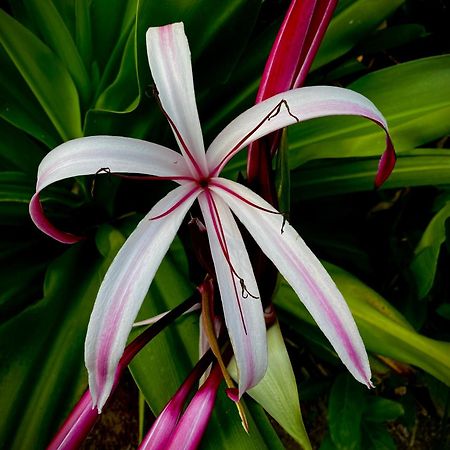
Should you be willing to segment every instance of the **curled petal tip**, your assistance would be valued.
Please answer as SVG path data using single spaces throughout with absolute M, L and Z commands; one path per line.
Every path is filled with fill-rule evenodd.
M 382 155 L 380 159 L 376 176 L 374 184 L 376 189 L 377 189 L 388 179 L 392 172 L 396 163 L 396 154 L 391 139 L 387 136 L 387 142 L 386 149 Z
M 236 403 L 237 402 L 239 401 L 239 392 L 237 388 L 228 388 L 225 390 L 229 399 Z
M 64 232 L 60 230 L 51 223 L 46 217 L 39 199 L 39 194 L 36 192 L 30 201 L 29 210 L 31 218 L 37 227 L 43 232 L 54 239 L 62 243 L 71 244 L 78 242 L 84 239 L 84 237 L 74 235 L 70 233 Z

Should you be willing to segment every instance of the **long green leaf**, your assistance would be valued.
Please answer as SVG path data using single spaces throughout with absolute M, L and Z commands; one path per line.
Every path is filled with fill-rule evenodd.
M 437 56 L 401 64 L 366 75 L 347 87 L 359 92 L 373 101 L 386 118 L 395 147 L 398 153 L 409 150 L 444 136 L 450 132 L 450 124 L 448 120 L 450 113 L 450 56 Z M 293 169 L 311 159 L 334 158 L 380 155 L 384 147 L 384 136 L 377 126 L 365 119 L 345 117 L 315 119 L 289 128 L 290 164 Z
M 268 353 L 268 369 L 262 381 L 256 386 L 248 391 L 248 394 L 262 406 L 305 450 L 312 448 L 304 426 L 300 408 L 299 400 L 296 382 L 294 373 L 278 322 L 276 322 L 267 331 Z M 235 379 L 237 374 L 235 365 L 233 375 Z
M 437 212 L 428 225 L 415 249 L 415 255 L 410 267 L 415 277 L 418 289 L 419 298 L 422 298 L 426 296 L 432 287 L 436 272 L 441 245 L 446 241 L 446 230 L 445 226 L 446 222 L 450 216 L 450 202 L 446 202 L 444 206 Z
M 87 246 L 77 246 L 69 250 L 52 264 L 47 274 L 43 298 L 33 306 L 0 326 L 0 352 L 2 356 L 2 363 L 0 367 L 2 382 L 0 386 L 0 406 L 3 417 L 0 427 L 0 447 L 11 449 L 44 448 L 74 403 L 78 400 L 86 386 L 86 373 L 83 362 L 83 345 L 88 319 L 99 284 L 98 270 L 99 266 L 98 254 Z
M 52 123 L 26 83 L 4 49 L 0 45 L 0 63 L 1 67 L 0 76 L 0 116 L 6 121 L 34 137 L 45 144 L 49 148 L 55 147 L 61 140 L 60 136 Z
M 297 198 L 304 199 L 362 191 L 369 191 L 374 189 L 373 184 L 379 157 L 357 161 L 325 161 L 318 164 L 309 164 L 298 170 L 291 177 L 291 183 Z M 425 149 L 419 149 L 400 154 L 393 173 L 380 189 L 387 189 L 427 185 L 440 186 L 450 186 L 450 154 L 447 150 Z
M 378 294 L 355 277 L 334 265 L 326 264 L 327 269 L 345 298 L 354 317 L 367 349 L 374 353 L 379 354 L 419 367 L 448 385 L 450 384 L 450 343 L 435 340 L 417 333 L 399 313 L 385 300 Z M 290 287 L 283 281 L 275 296 L 275 300 L 283 311 L 293 317 L 314 324 L 313 320 Z
M 5 12 L 0 9 L 0 41 L 52 122 L 63 140 L 67 140 L 81 136 L 81 129 L 80 106 L 77 92 L 70 75 L 51 50 L 27 29 Z
M 70 32 L 55 6 L 51 1 L 27 0 L 25 4 L 39 31 L 44 41 L 54 52 L 59 58 L 71 76 L 77 89 L 83 104 L 87 103 L 90 93 L 90 81 L 86 69 Z

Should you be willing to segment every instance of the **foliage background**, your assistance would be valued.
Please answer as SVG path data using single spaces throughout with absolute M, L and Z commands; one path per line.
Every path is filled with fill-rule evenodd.
M 399 157 L 394 174 L 379 192 L 372 191 L 373 179 L 383 139 L 376 127 L 361 120 L 344 118 L 321 119 L 291 127 L 289 137 L 291 221 L 314 251 L 323 259 L 349 303 L 369 351 L 378 389 L 368 392 L 351 380 L 293 293 L 281 281 L 274 298 L 299 388 L 304 420 L 314 446 L 322 448 L 443 448 L 447 445 L 450 362 L 449 227 L 449 199 L 450 61 L 446 27 L 449 9 L 444 1 L 396 0 L 341 0 L 306 84 L 330 84 L 348 87 L 368 96 L 386 116 Z M 171 134 L 149 93 L 151 81 L 146 58 L 144 34 L 147 27 L 184 20 L 191 45 L 198 104 L 207 143 L 233 117 L 252 104 L 266 58 L 288 3 L 284 1 L 231 0 L 227 2 L 168 0 L 164 2 L 124 0 L 11 0 L 0 12 L 0 228 L 0 356 L 1 448 L 20 449 L 44 447 L 87 385 L 83 361 L 83 343 L 90 310 L 104 272 L 135 223 L 169 187 L 161 183 L 131 182 L 110 177 L 82 178 L 52 186 L 42 196 L 51 219 L 64 229 L 88 233 L 89 239 L 70 248 L 51 241 L 36 230 L 29 219 L 27 204 L 33 193 L 37 167 L 44 154 L 63 141 L 83 135 L 110 134 L 138 137 L 172 146 Z M 179 321 L 147 346 L 132 364 L 124 399 L 138 395 L 132 384 L 139 386 L 139 426 L 147 425 L 152 415 L 143 402 L 144 397 L 155 415 L 186 376 L 197 356 L 198 318 L 190 316 Z M 252 433 L 248 437 L 241 429 L 234 410 L 222 394 L 204 440 L 204 448 L 277 448 L 288 445 L 286 436 L 281 442 L 259 404 L 247 398 Z M 182 233 L 158 273 L 141 312 L 143 318 L 166 310 L 190 295 L 199 275 L 182 247 L 190 244 Z M 228 166 L 227 176 L 234 177 L 245 168 L 244 156 Z M 104 440 L 113 433 L 109 429 L 97 439 L 107 448 L 117 448 L 117 442 Z M 125 436 L 118 438 L 123 448 L 136 437 Z M 119 409 L 119 418 L 127 412 L 128 406 Z M 99 446 L 90 438 L 87 445 Z

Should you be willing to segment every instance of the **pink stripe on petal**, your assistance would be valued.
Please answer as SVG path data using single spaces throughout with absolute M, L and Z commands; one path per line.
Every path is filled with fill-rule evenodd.
M 43 232 L 54 239 L 62 243 L 68 244 L 72 244 L 84 239 L 83 237 L 74 235 L 60 230 L 51 223 L 46 217 L 39 199 L 39 193 L 35 193 L 32 198 L 29 204 L 29 209 L 30 215 L 35 225 Z
M 207 193 L 202 193 L 198 198 L 207 230 L 224 312 L 225 321 L 231 341 L 236 359 L 239 373 L 239 395 L 241 396 L 245 391 L 258 383 L 264 375 L 267 367 L 266 331 L 263 312 L 258 289 L 246 248 L 236 223 L 229 209 L 218 196 L 209 194 L 213 199 L 213 206 Z
M 173 190 L 154 206 L 126 241 L 109 268 L 98 293 L 91 316 L 86 337 L 85 352 L 86 364 L 89 374 L 89 383 L 94 403 L 100 410 L 108 398 L 113 383 L 117 366 L 123 352 L 129 333 L 152 280 L 185 215 L 195 199 L 197 194 L 193 191 L 194 183 L 188 183 Z M 156 220 L 149 219 L 162 213 L 178 202 L 182 197 L 186 200 L 168 215 Z M 185 197 L 188 192 L 193 192 L 189 199 Z
M 161 103 L 165 113 L 168 117 L 179 145 L 193 176 L 203 176 L 207 175 L 207 169 L 203 139 L 195 97 L 190 51 L 189 46 L 182 23 L 175 23 L 160 27 L 152 27 L 148 29 L 146 36 L 148 58 L 151 72 L 156 85 Z
M 332 345 L 343 362 L 358 381 L 370 386 L 370 370 L 367 354 L 353 318 L 347 304 L 329 275 L 319 261 L 292 227 L 278 214 L 271 214 L 249 205 L 227 191 L 213 186 L 212 190 L 225 200 L 235 214 L 248 230 L 257 243 L 292 287 L 313 317 Z M 221 179 L 220 183 L 263 208 L 275 210 L 265 201 L 248 189 L 229 180 Z

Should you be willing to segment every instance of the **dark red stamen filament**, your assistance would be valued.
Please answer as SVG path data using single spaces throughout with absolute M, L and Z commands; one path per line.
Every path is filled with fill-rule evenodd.
M 293 118 L 298 122 L 300 121 L 298 117 L 291 113 L 290 109 L 286 100 L 282 99 L 258 124 L 237 143 L 222 159 L 218 165 L 211 171 L 210 176 L 215 176 L 220 170 L 227 160 L 231 158 L 235 154 L 245 141 L 249 138 L 267 121 L 269 121 L 275 117 L 279 114 L 283 105 L 285 106 L 288 113 Z
M 220 220 L 218 212 L 217 207 L 212 196 L 210 192 L 206 190 L 205 192 L 208 204 L 210 211 L 213 224 L 219 244 L 227 262 L 230 272 L 231 277 L 233 281 L 233 285 L 235 296 L 238 306 L 239 312 L 244 331 L 247 336 L 247 330 L 239 297 L 234 280 L 235 275 L 240 281 L 241 278 L 236 272 L 232 264 L 226 242 L 225 234 Z
M 181 134 L 173 121 L 163 107 L 156 87 L 153 88 L 153 94 L 156 100 L 161 111 L 168 121 L 174 132 L 180 144 L 183 148 L 192 164 L 197 172 L 199 178 L 204 176 L 203 172 L 195 158 L 190 151 Z
M 188 200 L 191 196 L 200 191 L 200 188 L 196 186 L 196 187 L 193 188 L 186 194 L 173 205 L 168 209 L 164 212 L 156 216 L 150 218 L 147 220 L 155 220 L 159 219 L 168 215 L 176 209 L 183 203 Z

